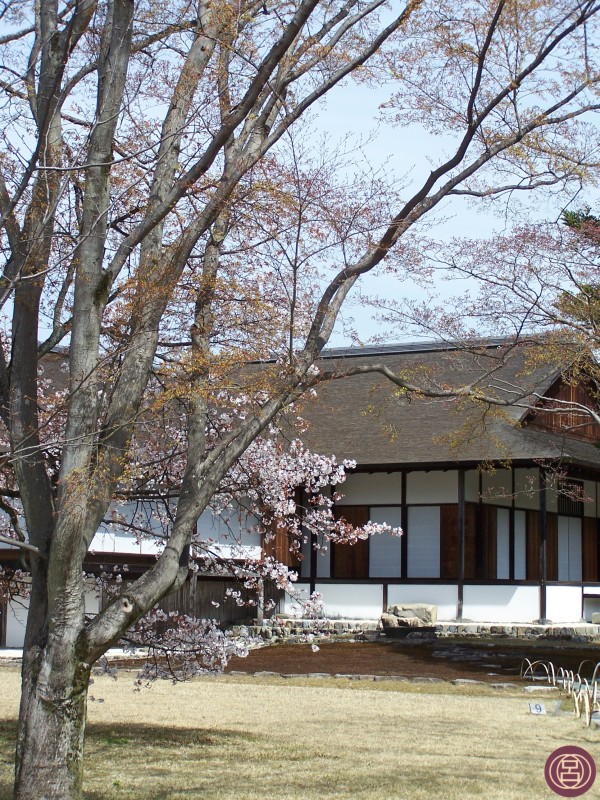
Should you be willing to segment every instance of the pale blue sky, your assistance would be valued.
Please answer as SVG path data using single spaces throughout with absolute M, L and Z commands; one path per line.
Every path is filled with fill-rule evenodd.
M 409 187 L 416 189 L 452 144 L 450 138 L 435 136 L 414 126 L 407 128 L 395 128 L 381 121 L 378 107 L 388 98 L 389 90 L 385 87 L 378 89 L 362 85 L 347 84 L 331 92 L 314 121 L 317 129 L 327 132 L 332 143 L 350 133 L 364 141 L 364 153 L 375 168 L 383 164 L 399 178 L 408 179 Z M 442 205 L 436 212 L 437 222 L 428 232 L 429 236 L 446 240 L 458 236 L 486 238 L 496 232 L 501 232 L 507 228 L 507 198 L 496 202 L 493 207 L 489 204 L 479 206 L 462 198 L 453 198 Z M 573 195 L 564 193 L 558 197 L 548 197 L 539 193 L 524 192 L 509 201 L 511 209 L 518 204 L 520 220 L 525 206 L 532 217 L 541 220 L 554 220 L 558 218 L 563 207 L 573 201 Z M 401 282 L 388 275 L 367 277 L 364 281 L 365 291 L 387 297 L 400 295 L 424 299 L 430 296 L 429 292 L 408 281 Z M 386 331 L 372 319 L 370 311 L 353 303 L 351 297 L 347 312 L 351 314 L 362 340 L 374 335 L 386 335 Z M 435 286 L 441 297 L 450 297 L 470 285 L 464 281 L 440 282 Z M 332 347 L 350 344 L 340 323 L 331 342 Z M 574 200 L 574 207 L 579 208 L 590 200 L 582 194 Z M 406 188 L 405 197 L 411 196 L 410 188 Z M 392 338 L 398 340 L 398 331 L 394 331 Z

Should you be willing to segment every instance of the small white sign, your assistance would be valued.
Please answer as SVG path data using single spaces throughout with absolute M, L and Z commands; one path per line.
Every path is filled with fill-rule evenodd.
M 529 703 L 530 714 L 535 715 L 545 715 L 546 711 L 545 704 L 541 703 Z

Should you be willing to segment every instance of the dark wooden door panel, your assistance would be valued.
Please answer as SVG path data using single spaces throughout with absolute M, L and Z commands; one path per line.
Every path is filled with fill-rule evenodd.
M 369 578 L 369 540 L 359 540 L 353 544 L 333 544 L 332 549 L 332 577 L 338 579 L 354 579 Z M 364 526 L 369 520 L 369 506 L 341 506 L 334 509 L 335 519 L 343 519 L 354 527 Z

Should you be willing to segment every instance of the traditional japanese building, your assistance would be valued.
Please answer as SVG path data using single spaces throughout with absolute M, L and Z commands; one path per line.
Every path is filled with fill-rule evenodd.
M 599 513 L 600 427 L 586 409 L 597 409 L 595 386 L 571 373 L 568 365 L 540 357 L 539 342 L 512 348 L 499 340 L 466 352 L 451 346 L 417 344 L 328 351 L 320 367 L 343 375 L 379 365 L 410 382 L 441 393 L 452 387 L 468 386 L 499 401 L 519 401 L 505 407 L 475 403 L 463 398 L 436 399 L 401 390 L 379 372 L 367 372 L 329 382 L 320 388 L 318 402 L 304 411 L 311 424 L 304 440 L 317 451 L 356 461 L 357 467 L 340 489 L 344 496 L 336 505 L 336 514 L 357 525 L 370 520 L 402 527 L 403 536 L 377 535 L 353 545 L 334 545 L 322 552 L 314 538 L 304 548 L 299 577 L 307 592 L 321 592 L 328 616 L 376 618 L 389 603 L 420 602 L 437 604 L 439 618 L 499 622 L 529 622 L 545 618 L 555 622 L 576 622 L 600 610 Z
M 283 530 L 265 549 L 299 573 L 298 588 L 307 598 L 313 591 L 322 594 L 326 616 L 333 618 L 376 619 L 390 603 L 425 603 L 437 605 L 440 620 L 529 623 L 541 619 L 563 624 L 587 620 L 600 608 L 600 426 L 596 420 L 598 388 L 584 372 L 574 373 L 564 351 L 554 356 L 537 341 L 515 347 L 499 339 L 467 350 L 450 345 L 410 344 L 327 350 L 318 367 L 336 377 L 319 385 L 317 400 L 307 401 L 301 412 L 309 427 L 299 435 L 313 451 L 355 461 L 357 466 L 338 489 L 343 496 L 335 502 L 335 514 L 360 527 L 369 520 L 402 529 L 403 535 L 377 534 L 351 545 L 330 544 L 314 534 L 303 544 L 301 558 L 293 557 Z M 126 570 L 131 579 L 142 573 L 156 558 L 157 544 L 112 526 L 97 533 L 84 567 L 91 573 Z M 242 613 L 232 600 L 216 603 L 234 583 L 226 575 L 198 577 L 167 605 L 199 616 L 212 615 L 226 624 Z M 205 512 L 199 522 L 200 535 L 222 547 L 260 558 L 262 539 L 256 530 L 245 531 L 242 515 L 224 521 Z M 23 638 L 27 598 L 0 605 L 0 646 L 19 646 Z M 280 611 L 289 610 L 296 599 L 281 597 L 273 587 L 265 587 L 265 595 L 277 600 Z M 15 549 L 0 545 L 0 563 L 17 565 L 20 555 Z M 383 375 L 385 371 L 438 397 L 399 387 Z M 468 387 L 490 403 L 449 392 L 458 387 Z M 90 590 L 88 612 L 98 611 L 100 599 Z

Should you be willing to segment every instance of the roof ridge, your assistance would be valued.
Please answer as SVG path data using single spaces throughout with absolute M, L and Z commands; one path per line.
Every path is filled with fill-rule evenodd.
M 492 337 L 468 342 L 462 341 L 451 342 L 447 341 L 419 341 L 344 347 L 324 349 L 318 358 L 325 359 L 379 355 L 404 354 L 414 352 L 427 352 L 464 351 L 470 348 L 485 349 L 492 349 L 508 345 L 515 344 L 514 339 L 510 337 Z M 529 344 L 529 339 L 519 344 Z

